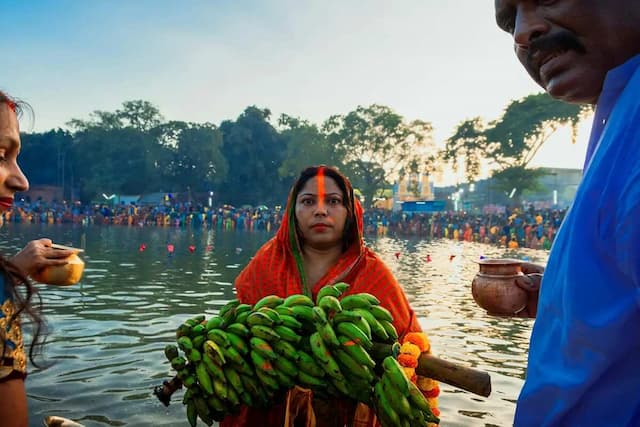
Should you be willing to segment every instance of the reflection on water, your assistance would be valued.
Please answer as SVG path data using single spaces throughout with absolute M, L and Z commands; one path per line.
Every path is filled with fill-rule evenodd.
M 213 314 L 234 296 L 233 279 L 269 235 L 261 232 L 215 232 L 198 229 L 54 226 L 7 224 L 0 231 L 0 252 L 11 255 L 31 239 L 47 236 L 56 242 L 85 248 L 85 274 L 80 284 L 66 288 L 42 286 L 41 290 L 51 331 L 46 349 L 47 360 L 54 365 L 42 371 L 31 370 L 27 383 L 32 426 L 40 425 L 43 416 L 54 414 L 74 419 L 88 426 L 187 426 L 179 392 L 167 409 L 152 396 L 152 388 L 172 375 L 161 350 L 174 339 L 174 330 L 184 319 L 202 313 Z M 435 353 L 446 359 L 489 372 L 492 379 L 493 394 L 485 399 L 443 384 L 440 404 L 443 415 L 442 426 L 507 426 L 512 424 L 515 402 L 524 377 L 531 321 L 489 317 L 472 301 L 470 283 L 477 270 L 478 257 L 528 257 L 533 261 L 546 262 L 546 251 L 524 250 L 517 254 L 483 245 L 447 241 L 429 242 L 420 240 L 380 238 L 368 242 L 390 267 L 404 287 L 423 327 L 430 336 Z M 174 244 L 174 253 L 168 251 L 167 244 Z M 193 253 L 187 249 L 195 245 Z

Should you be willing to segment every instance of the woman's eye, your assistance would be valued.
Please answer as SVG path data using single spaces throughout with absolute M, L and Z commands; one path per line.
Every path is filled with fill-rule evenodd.
M 336 206 L 334 205 L 339 205 L 341 204 L 341 200 L 339 199 L 330 199 L 329 202 L 330 204 Z
M 304 199 L 300 202 L 304 205 L 307 206 L 311 206 L 313 204 L 313 200 L 311 199 Z

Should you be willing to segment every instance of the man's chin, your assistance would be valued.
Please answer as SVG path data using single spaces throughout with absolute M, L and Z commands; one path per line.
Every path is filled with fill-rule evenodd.
M 592 75 L 587 75 L 576 70 L 573 70 L 562 73 L 550 79 L 543 87 L 549 95 L 556 99 L 569 103 L 580 104 L 593 104 L 597 101 L 598 95 L 601 89 L 601 82 L 599 85 Z

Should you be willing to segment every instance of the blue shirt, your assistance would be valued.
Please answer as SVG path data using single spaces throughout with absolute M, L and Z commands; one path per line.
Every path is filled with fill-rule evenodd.
M 516 427 L 531 426 L 640 426 L 640 58 L 640 54 L 608 73 L 599 101 L 584 175 L 573 204 L 566 216 L 553 245 L 542 283 L 537 318 L 532 332 L 526 380 L 517 405 L 515 423 Z

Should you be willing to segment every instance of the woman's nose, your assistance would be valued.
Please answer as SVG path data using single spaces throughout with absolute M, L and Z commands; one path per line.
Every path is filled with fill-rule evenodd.
M 26 192 L 29 188 L 29 184 L 28 180 L 24 174 L 19 166 L 15 164 L 5 182 L 7 186 L 15 192 Z

